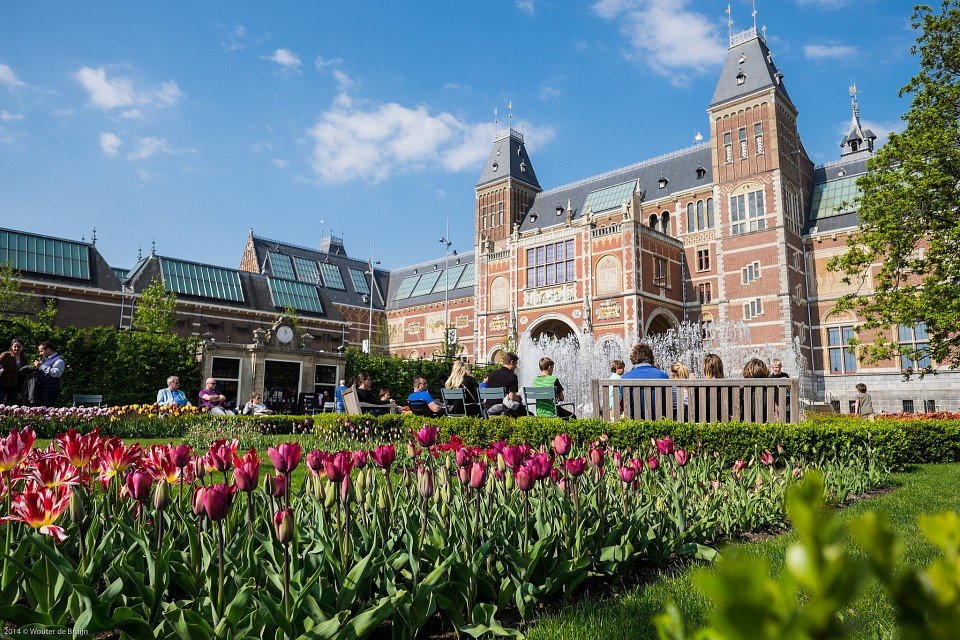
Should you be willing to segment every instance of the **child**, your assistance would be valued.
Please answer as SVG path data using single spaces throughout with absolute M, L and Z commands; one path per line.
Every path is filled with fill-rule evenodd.
M 379 396 L 381 401 L 391 401 L 391 392 L 389 388 L 384 388 L 379 391 Z
M 860 383 L 855 386 L 857 392 L 855 404 L 855 413 L 859 416 L 874 421 L 875 417 L 871 395 L 867 391 L 866 384 Z
M 688 415 L 688 407 L 689 401 L 687 389 L 682 389 L 682 412 L 678 411 L 680 407 L 678 405 L 678 391 L 677 387 L 672 387 L 672 395 L 673 407 L 675 414 L 675 420 L 680 420 L 687 421 Z M 668 374 L 671 379 L 681 379 L 685 380 L 690 378 L 689 372 L 689 368 L 681 362 L 674 362 L 671 366 Z

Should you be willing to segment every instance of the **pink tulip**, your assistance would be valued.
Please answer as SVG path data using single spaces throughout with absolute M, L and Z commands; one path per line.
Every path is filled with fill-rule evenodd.
M 353 466 L 358 469 L 362 469 L 366 466 L 368 459 L 368 452 L 364 450 L 358 450 L 353 452 L 352 456 Z
M 643 459 L 639 458 L 633 458 L 630 463 L 638 474 L 642 473 L 645 468 L 645 464 Z
M 418 443 L 423 447 L 428 448 L 434 444 L 435 444 L 439 430 L 437 427 L 426 425 L 424 425 L 420 430 L 415 433 L 415 437 Z
M 564 464 L 567 472 L 569 474 L 573 477 L 578 477 L 584 473 L 586 468 L 586 460 L 582 456 L 577 458 L 567 459 Z
M 651 471 L 655 471 L 659 468 L 660 464 L 659 459 L 655 456 L 651 456 L 646 459 L 648 469 Z
M 204 493 L 206 492 L 206 487 L 201 486 L 196 489 L 194 494 L 192 503 L 193 513 L 196 515 L 205 515 L 205 510 L 203 500 Z
M 285 497 L 286 489 L 286 476 L 282 475 L 268 475 L 265 481 L 265 491 L 274 497 L 274 498 L 281 499 Z
M 287 508 L 276 512 L 274 516 L 275 533 L 278 541 L 282 544 L 287 544 L 292 541 L 295 527 L 292 509 Z
M 624 465 L 619 468 L 619 476 L 622 482 L 627 485 L 631 483 L 634 479 L 636 475 L 636 470 L 631 466 Z
M 679 466 L 684 467 L 688 463 L 689 459 L 689 454 L 686 450 L 678 449 L 673 452 L 676 461 Z
M 225 518 L 229 512 L 235 490 L 235 486 L 227 486 L 223 484 L 210 486 L 203 494 L 203 504 L 206 515 L 213 521 L 219 521 Z
M 552 461 L 547 453 L 539 453 L 534 455 L 533 455 L 527 463 L 535 473 L 535 480 L 541 480 L 549 476 L 552 468 Z
M 472 488 L 477 489 L 482 488 L 486 481 L 488 469 L 486 464 L 480 461 L 474 461 L 470 468 L 469 484 Z
M 326 454 L 318 450 L 313 450 L 308 453 L 306 457 L 306 463 L 308 468 L 315 474 L 319 473 L 323 468 L 323 461 L 325 458 Z
M 674 444 L 671 438 L 667 437 L 666 438 L 658 439 L 656 441 L 656 447 L 660 454 L 665 455 L 671 455 L 674 451 Z
M 738 473 L 744 469 L 745 469 L 747 465 L 746 462 L 741 459 L 737 459 L 732 468 L 732 473 Z
M 181 444 L 171 448 L 173 462 L 176 467 L 181 469 L 185 467 L 190 463 L 192 456 L 192 451 L 190 446 L 186 444 Z
M 464 446 L 456 450 L 455 455 L 457 466 L 461 468 L 465 468 L 470 466 L 473 460 L 473 456 L 470 450 Z
M 458 479 L 463 486 L 467 486 L 470 481 L 470 468 L 467 466 L 457 467 L 457 473 Z
M 352 469 L 352 457 L 349 451 L 341 451 L 324 460 L 324 472 L 328 479 L 336 483 L 342 482 L 345 477 L 349 475 Z
M 229 442 L 224 439 L 219 439 L 211 443 L 207 455 L 207 461 L 208 465 L 221 472 L 225 472 L 231 468 L 235 452 L 239 442 L 235 439 Z
M 235 483 L 239 491 L 249 493 L 255 490 L 259 481 L 260 466 L 259 461 L 250 461 L 246 462 L 241 462 L 233 471 Z
M 525 465 L 518 468 L 514 474 L 517 487 L 522 491 L 527 492 L 533 488 L 535 481 L 535 473 L 529 466 Z
M 603 450 L 599 448 L 595 447 L 591 447 L 589 454 L 590 461 L 594 466 L 599 468 L 603 467 L 604 463 L 604 457 L 605 455 Z
M 35 433 L 29 427 L 21 431 L 15 428 L 11 430 L 7 437 L 0 441 L 0 472 L 4 472 L 9 471 L 17 467 L 28 454 L 36 438 Z
M 302 456 L 302 450 L 299 442 L 285 442 L 276 447 L 272 447 L 268 448 L 268 454 L 276 471 L 283 474 L 292 473 L 299 464 Z
M 761 454 L 760 459 L 764 465 L 769 466 L 773 465 L 774 461 L 774 456 L 770 451 L 766 450 Z
M 377 466 L 388 471 L 392 465 L 395 459 L 395 448 L 393 444 L 377 446 L 372 453 L 372 459 Z
M 524 456 L 521 448 L 517 446 L 508 446 L 503 449 L 502 454 L 506 465 L 511 468 L 515 468 L 522 464 Z
M 153 481 L 152 477 L 147 471 L 137 470 L 127 474 L 125 484 L 129 496 L 145 505 L 151 499 L 151 489 Z
M 566 456 L 570 451 L 572 447 L 572 442 L 571 438 L 568 434 L 565 433 L 559 434 L 552 440 L 552 447 L 555 453 L 559 456 Z

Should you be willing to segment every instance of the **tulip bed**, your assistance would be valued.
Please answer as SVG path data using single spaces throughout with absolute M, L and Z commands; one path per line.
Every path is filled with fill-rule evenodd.
M 668 437 L 653 441 L 642 451 L 617 450 L 601 439 L 579 450 L 564 433 L 540 449 L 497 442 L 485 448 L 467 446 L 455 436 L 440 444 L 436 427 L 426 426 L 409 434 L 406 446 L 372 442 L 355 450 L 305 451 L 298 441 L 270 447 L 263 461 L 256 450 L 239 451 L 235 440 L 218 440 L 199 450 L 188 444 L 141 446 L 93 433 L 60 433 L 47 448 L 34 447 L 34 432 L 15 430 L 0 442 L 4 550 L 0 591 L 0 620 L 23 633 L 38 628 L 93 635 L 112 630 L 142 638 L 359 638 L 373 634 L 412 639 L 426 627 L 452 629 L 468 635 L 517 636 L 547 601 L 573 596 L 582 585 L 684 558 L 712 559 L 718 541 L 783 522 L 785 490 L 814 467 L 824 474 L 828 499 L 838 501 L 881 485 L 887 476 L 868 448 L 830 459 L 793 459 L 771 451 L 730 465 L 713 452 L 678 449 Z

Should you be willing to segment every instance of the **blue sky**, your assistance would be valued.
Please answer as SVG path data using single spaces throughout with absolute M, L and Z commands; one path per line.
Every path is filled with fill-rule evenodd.
M 448 219 L 455 250 L 472 249 L 474 186 L 492 144 L 495 107 L 501 123 L 523 131 L 541 186 L 549 188 L 691 145 L 697 132 L 709 133 L 706 112 L 728 44 L 726 0 L 649 0 L 453 2 L 262 2 L 226 1 L 3 3 L 0 38 L 0 225 L 67 238 L 89 237 L 96 226 L 99 249 L 112 266 L 130 267 L 155 239 L 158 253 L 236 268 L 250 227 L 260 235 L 314 247 L 330 231 L 343 236 L 348 254 L 367 259 L 374 245 L 383 267 L 392 268 L 443 255 L 439 240 Z M 848 86 L 857 82 L 862 120 L 880 136 L 897 129 L 909 102 L 896 94 L 916 70 L 909 0 L 757 0 L 758 24 L 767 26 L 767 40 L 798 110 L 802 140 L 815 163 L 833 161 L 850 115 Z M 750 0 L 730 0 L 735 33 L 752 25 Z

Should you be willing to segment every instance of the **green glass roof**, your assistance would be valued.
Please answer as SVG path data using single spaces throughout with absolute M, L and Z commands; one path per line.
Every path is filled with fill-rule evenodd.
M 268 278 L 273 305 L 279 308 L 291 307 L 299 311 L 323 313 L 323 309 L 316 286 L 294 281 L 274 278 Z
M 29 234 L 0 230 L 0 263 L 9 264 L 13 270 L 90 280 L 90 271 L 89 245 Z
M 295 256 L 293 259 L 296 269 L 298 277 L 297 279 L 301 281 L 316 284 L 320 282 L 318 269 L 315 261 Z
M 292 280 L 296 279 L 293 268 L 290 256 L 275 252 L 269 252 L 272 276 Z
M 348 270 L 350 274 L 352 282 L 357 293 L 364 294 L 369 294 L 370 292 L 369 286 L 364 272 L 358 269 L 350 268 Z
M 595 213 L 617 208 L 629 200 L 635 188 L 635 181 L 632 181 L 589 192 L 584 204 L 584 211 L 589 206 L 591 211 Z
M 161 270 L 165 287 L 169 290 L 179 294 L 191 295 L 210 298 L 240 302 L 245 300 L 240 281 L 240 276 L 238 271 L 194 263 L 173 259 L 161 258 Z
M 814 220 L 838 215 L 855 211 L 854 200 L 860 196 L 861 192 L 856 185 L 857 176 L 846 177 L 815 185 L 811 203 L 811 216 Z M 844 202 L 849 203 L 842 209 L 837 208 Z
M 112 267 L 112 269 L 117 278 L 122 281 L 127 279 L 131 270 L 116 267 Z
M 339 267 L 336 265 L 328 263 L 319 263 L 325 286 L 333 289 L 346 290 Z
M 455 265 L 449 269 L 445 270 L 438 279 L 438 280 L 432 292 L 443 292 L 455 288 L 456 285 L 466 265 Z
M 431 293 L 442 272 L 443 271 L 437 270 L 423 274 L 420 280 L 414 288 L 410 295 L 411 297 L 415 297 Z
M 408 298 L 419 280 L 421 276 L 417 275 L 413 275 L 407 277 L 402 281 L 395 294 L 394 300 L 399 300 Z
M 455 288 L 472 287 L 475 283 L 475 263 L 471 262 L 466 265 L 462 275 L 457 283 Z

